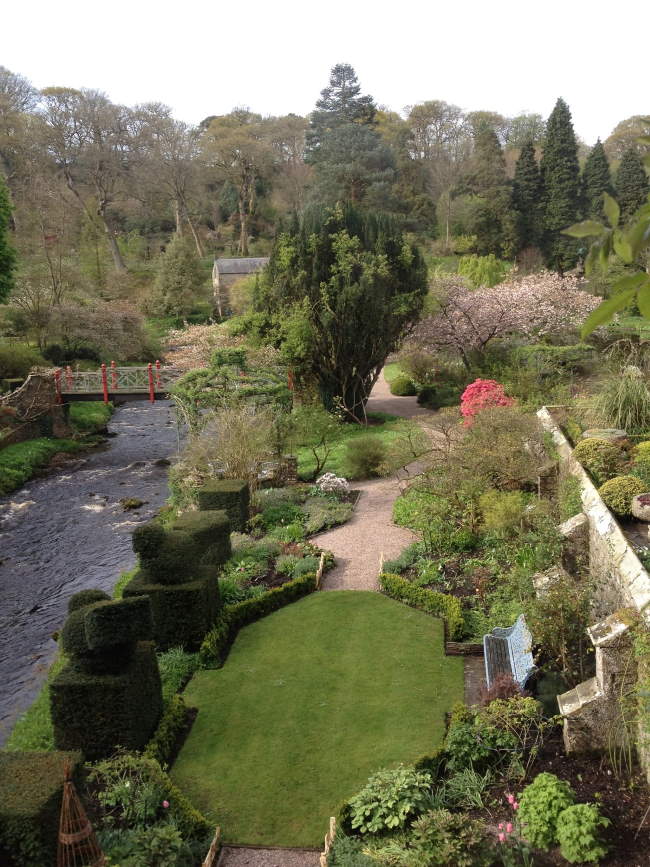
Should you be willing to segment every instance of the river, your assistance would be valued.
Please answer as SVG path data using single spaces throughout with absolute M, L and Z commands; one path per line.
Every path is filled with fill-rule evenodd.
M 177 430 L 169 402 L 162 401 L 152 405 L 147 402 L 132 402 L 117 408 L 109 424 L 110 437 L 106 446 L 77 458 L 61 470 L 28 483 L 19 491 L 0 499 L 0 745 L 4 743 L 16 717 L 30 705 L 41 686 L 57 648 L 52 635 L 64 622 L 69 596 L 83 588 L 98 587 L 110 593 L 121 571 L 132 568 L 136 560 L 130 542 L 134 527 L 150 518 L 164 503 L 168 494 L 166 459 L 173 457 L 177 450 Z M 138 498 L 146 503 L 137 510 L 125 511 L 119 500 L 128 497 Z

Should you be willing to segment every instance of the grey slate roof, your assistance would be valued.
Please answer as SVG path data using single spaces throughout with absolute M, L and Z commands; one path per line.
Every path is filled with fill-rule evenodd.
M 250 257 L 246 258 L 220 258 L 215 260 L 215 264 L 220 274 L 249 274 L 260 270 L 267 265 L 269 261 L 268 257 Z

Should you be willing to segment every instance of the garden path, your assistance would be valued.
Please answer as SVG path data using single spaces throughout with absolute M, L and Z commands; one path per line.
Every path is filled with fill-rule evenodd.
M 241 847 L 223 847 L 218 862 L 218 867 L 319 867 L 320 861 L 320 856 L 318 852 L 307 850 L 283 849 L 253 849 Z
M 352 589 L 357 590 L 376 590 L 380 558 L 393 559 L 409 544 L 418 538 L 409 530 L 395 525 L 392 520 L 393 503 L 401 491 L 401 483 L 408 475 L 402 474 L 385 479 L 375 479 L 354 484 L 354 489 L 362 491 L 353 516 L 346 524 L 316 536 L 316 541 L 319 546 L 333 552 L 338 564 L 324 577 L 322 590 Z M 432 415 L 431 411 L 419 406 L 415 397 L 393 397 L 382 373 L 372 392 L 368 405 L 368 412 L 382 412 L 413 419 Z

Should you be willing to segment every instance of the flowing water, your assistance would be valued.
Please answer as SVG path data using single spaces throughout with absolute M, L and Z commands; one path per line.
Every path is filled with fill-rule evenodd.
M 60 471 L 30 482 L 16 493 L 0 499 L 0 745 L 4 742 L 17 716 L 29 706 L 40 689 L 57 647 L 52 635 L 64 622 L 69 596 L 83 588 L 98 587 L 110 593 L 121 572 L 132 568 L 136 560 L 130 542 L 134 527 L 150 518 L 165 501 L 168 494 L 166 460 L 177 452 L 177 430 L 169 402 L 134 402 L 117 409 L 108 427 L 112 435 L 106 447 L 75 459 Z M 130 496 L 146 502 L 141 508 L 126 512 L 119 500 Z

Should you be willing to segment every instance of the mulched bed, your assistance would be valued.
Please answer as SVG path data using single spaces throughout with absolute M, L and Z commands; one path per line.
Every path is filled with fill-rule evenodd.
M 529 774 L 529 780 L 542 771 L 549 772 L 570 783 L 576 794 L 576 801 L 581 803 L 588 802 L 599 804 L 602 812 L 612 823 L 604 836 L 610 848 L 610 854 L 598 863 L 604 867 L 647 867 L 650 863 L 650 808 L 650 791 L 643 775 L 638 771 L 631 777 L 617 778 L 609 767 L 606 757 L 598 755 L 565 755 L 560 732 L 547 739 Z M 534 863 L 542 867 L 568 864 L 558 851 L 536 854 Z M 503 798 L 504 810 L 496 817 L 497 822 L 510 820 L 504 796 L 509 787 L 504 786 L 502 794 L 499 789 L 492 789 L 492 794 L 498 799 Z M 493 812 L 487 820 L 490 825 L 494 822 L 495 817 Z M 511 787 L 519 795 L 522 787 Z M 485 821 L 485 814 L 477 814 Z

